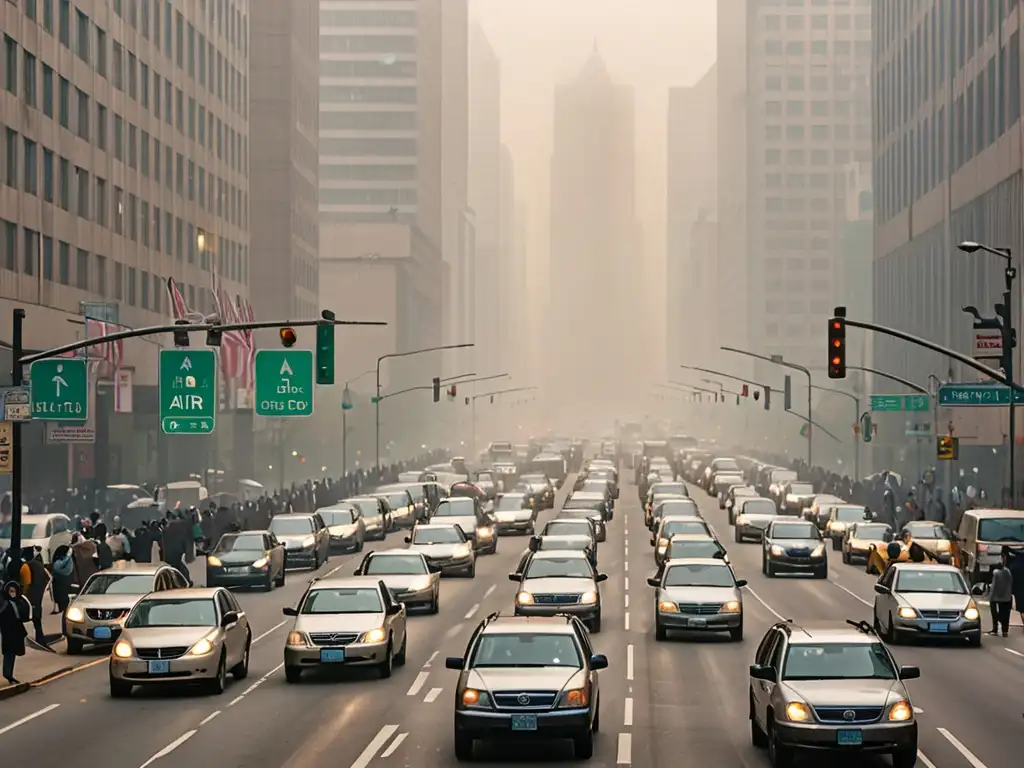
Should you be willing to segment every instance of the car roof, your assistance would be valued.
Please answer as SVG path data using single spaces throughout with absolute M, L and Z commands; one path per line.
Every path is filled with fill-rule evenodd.
M 705 519 L 699 516 L 669 515 L 660 517 L 663 525 L 679 522 L 680 523 L 693 523 L 695 522 L 707 526 L 709 525 Z
M 892 567 L 898 572 L 905 570 L 918 570 L 930 572 L 940 571 L 960 573 L 959 568 L 952 565 L 937 563 L 933 563 L 893 562 Z
M 730 565 L 720 558 L 675 558 L 665 561 L 665 568 L 667 569 L 672 566 L 683 565 L 700 565 L 730 568 Z
M 388 556 L 403 556 L 424 557 L 421 551 L 400 548 L 390 548 L 392 549 L 372 550 L 367 553 L 367 557 Z
M 586 555 L 582 551 L 572 550 L 553 550 L 545 552 L 544 550 L 533 553 L 533 559 L 560 559 L 568 557 L 571 558 L 586 559 Z
M 1024 518 L 1024 511 L 1011 509 L 972 509 L 963 513 L 967 515 L 972 515 L 980 519 L 999 518 Z
M 350 587 L 357 587 L 378 586 L 381 577 L 376 576 L 357 576 L 337 577 L 331 576 L 311 581 L 309 588 L 310 590 L 343 588 Z
M 283 513 L 271 516 L 271 524 L 274 520 L 281 519 L 310 519 L 316 513 Z
M 559 634 L 574 635 L 575 631 L 570 620 L 564 616 L 550 616 L 546 617 L 536 616 L 529 617 L 523 616 L 497 616 L 485 623 L 482 630 L 482 634 L 502 634 L 510 631 L 521 632 L 534 632 L 540 634 Z
M 353 502 L 351 503 L 360 502 L 372 502 L 376 503 L 377 499 L 373 496 L 359 495 L 361 496 L 355 496 L 344 499 L 338 503 Z
M 709 534 L 673 534 L 670 539 L 670 543 L 677 540 L 682 541 L 717 541 Z
M 154 575 L 161 570 L 171 566 L 164 563 L 139 563 L 131 561 L 118 560 L 109 568 L 98 571 L 91 575 L 111 573 L 127 573 L 135 575 Z
M 851 644 L 870 644 L 880 642 L 879 637 L 872 632 L 862 632 L 852 628 L 849 624 L 836 622 L 817 622 L 808 624 L 788 623 L 790 644 L 846 643 Z
M 456 523 L 440 522 L 435 522 L 435 518 L 432 518 L 425 522 L 417 522 L 414 527 L 414 529 L 423 528 L 461 528 Z M 453 518 L 460 516 L 452 516 Z

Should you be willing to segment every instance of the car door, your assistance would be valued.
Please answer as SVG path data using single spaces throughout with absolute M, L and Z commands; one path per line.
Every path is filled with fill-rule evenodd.
M 390 623 L 393 640 L 393 649 L 397 652 L 402 646 L 405 641 L 406 633 L 406 616 L 404 608 L 401 603 L 395 600 L 383 581 L 379 581 L 379 586 L 385 608 L 386 616 L 385 621 Z M 394 606 L 398 606 L 401 610 L 396 613 L 392 612 Z
M 317 550 L 320 554 L 321 561 L 327 561 L 329 553 L 329 533 L 321 517 L 318 513 L 314 513 L 311 518 L 312 527 L 317 546 Z
M 776 629 L 772 629 L 764 638 L 755 655 L 755 664 L 763 666 L 771 666 L 781 658 L 782 634 Z M 771 696 L 775 686 L 775 682 L 760 680 L 751 680 L 751 688 L 755 701 L 754 712 L 758 722 L 763 728 L 767 728 L 767 719 L 766 712 L 771 700 Z M 776 681 L 780 671 L 776 666 Z
M 238 617 L 234 624 L 225 629 L 228 653 L 228 668 L 232 667 L 240 661 L 243 654 L 246 640 L 246 628 L 244 615 L 240 607 L 227 590 L 219 590 L 217 598 L 222 617 L 229 612 L 235 612 Z
M 589 668 L 589 660 L 595 653 L 590 641 L 590 636 L 584 625 L 577 620 L 573 624 L 576 634 L 577 639 L 585 656 L 585 662 Z M 596 670 L 589 670 L 589 680 L 592 690 L 591 695 L 591 699 L 596 705 L 599 701 L 599 683 L 600 673 Z M 597 712 L 597 705 L 592 709 Z
M 878 578 L 878 583 L 889 588 L 890 592 L 887 594 L 881 594 L 875 593 L 874 608 L 874 618 L 878 621 L 880 626 L 889 627 L 889 617 L 895 610 L 895 599 L 891 592 L 895 583 L 896 567 L 890 564 L 882 576 Z

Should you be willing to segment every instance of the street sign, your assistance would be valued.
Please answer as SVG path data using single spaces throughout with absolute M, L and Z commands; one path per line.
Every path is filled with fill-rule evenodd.
M 0 424 L 0 474 L 9 474 L 12 469 L 12 428 L 10 422 L 2 421 Z
M 4 421 L 13 422 L 27 422 L 32 420 L 31 398 L 29 389 L 25 387 L 4 388 L 0 395 L 0 400 L 3 406 L 2 411 Z
M 161 431 L 166 434 L 209 434 L 214 431 L 218 401 L 217 376 L 217 362 L 213 349 L 162 349 L 159 358 L 159 398 Z
M 255 411 L 258 415 L 280 417 L 303 417 L 312 415 L 314 408 L 314 359 L 312 350 L 289 349 L 258 350 L 255 360 L 255 390 L 256 404 Z
M 986 407 L 1009 406 L 1011 401 L 1010 389 L 1004 385 L 981 384 L 949 384 L 939 387 L 939 405 L 952 407 L 961 406 Z M 1016 404 L 1024 404 L 1024 392 L 1016 391 L 1013 399 Z
M 875 412 L 927 412 L 929 408 L 929 397 L 925 395 L 871 395 L 871 410 Z
M 1003 352 L 1003 337 L 1001 329 L 976 329 L 974 331 L 974 345 L 973 358 L 983 360 L 996 360 L 1001 359 Z
M 50 358 L 36 361 L 32 364 L 30 384 L 32 407 L 32 418 L 36 420 L 70 422 L 85 422 L 88 416 L 89 394 L 87 364 L 86 359 L 66 358 Z

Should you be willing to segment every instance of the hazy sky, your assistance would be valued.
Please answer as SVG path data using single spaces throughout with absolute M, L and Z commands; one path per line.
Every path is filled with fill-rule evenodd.
M 473 0 L 472 8 L 502 63 L 502 134 L 514 157 L 518 198 L 529 205 L 531 273 L 547 264 L 549 174 L 552 137 L 552 105 L 554 85 L 572 78 L 586 60 L 596 42 L 614 80 L 635 86 L 637 110 L 637 210 L 645 230 L 646 274 L 661 287 L 664 264 L 666 174 L 665 169 L 667 94 L 669 87 L 693 85 L 715 61 L 716 0 Z M 654 331 L 661 335 L 663 322 L 659 322 Z

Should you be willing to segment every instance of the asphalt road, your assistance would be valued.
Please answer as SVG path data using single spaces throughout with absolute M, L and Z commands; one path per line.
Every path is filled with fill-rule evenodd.
M 453 766 L 452 711 L 456 673 L 444 669 L 444 656 L 461 654 L 477 621 L 492 611 L 511 609 L 515 588 L 506 577 L 525 548 L 526 538 L 508 537 L 500 540 L 498 554 L 479 559 L 475 579 L 444 579 L 440 614 L 410 616 L 408 664 L 387 681 L 356 670 L 287 686 L 281 668 L 286 627 L 280 608 L 296 603 L 308 575 L 290 572 L 287 586 L 270 594 L 240 594 L 255 636 L 249 680 L 230 684 L 224 695 L 136 691 L 129 701 L 109 699 L 105 661 L 0 704 L 0 751 L 30 757 L 36 767 L 62 766 L 85 744 L 102 753 L 103 768 L 280 766 L 286 768 L 424 766 Z M 751 583 L 745 599 L 745 640 L 739 644 L 716 638 L 683 637 L 660 643 L 653 639 L 653 594 L 645 579 L 654 573 L 653 555 L 634 487 L 626 484 L 600 555 L 601 570 L 611 576 L 603 586 L 603 631 L 593 637 L 597 651 L 608 655 L 611 665 L 602 675 L 602 728 L 591 765 L 677 766 L 697 762 L 711 767 L 768 766 L 765 755 L 750 746 L 747 713 L 748 667 L 763 631 L 782 617 L 803 620 L 869 619 L 873 578 L 834 557 L 828 581 L 762 577 L 758 546 L 734 544 L 723 512 L 697 488 L 692 492 L 729 549 L 737 574 Z M 919 765 L 925 768 L 1008 768 L 1020 765 L 1024 679 L 1024 631 L 1017 627 L 1009 640 L 987 638 L 983 647 L 895 647 L 899 663 L 920 665 L 923 677 L 911 686 L 921 725 Z M 568 744 L 517 749 L 504 746 L 477 755 L 486 764 L 516 766 L 537 762 L 559 763 L 573 759 Z M 358 556 L 334 557 L 321 571 L 351 571 Z M 403 533 L 392 535 L 384 546 L 401 546 Z M 876 768 L 887 760 L 851 763 Z

